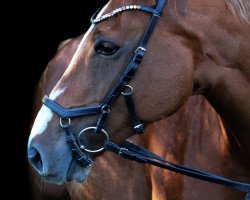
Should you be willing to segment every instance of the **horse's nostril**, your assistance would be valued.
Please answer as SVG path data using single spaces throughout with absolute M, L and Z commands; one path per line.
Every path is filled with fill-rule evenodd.
M 30 162 L 35 169 L 40 173 L 42 173 L 43 169 L 43 165 L 42 161 L 41 156 L 37 149 L 33 147 L 31 147 L 28 152 L 28 157 Z

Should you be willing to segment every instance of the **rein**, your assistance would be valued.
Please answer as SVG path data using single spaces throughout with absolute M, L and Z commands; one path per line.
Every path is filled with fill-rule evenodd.
M 156 166 L 160 168 L 166 169 L 180 174 L 195 178 L 201 180 L 217 184 L 230 187 L 247 193 L 246 199 L 244 200 L 250 200 L 250 184 L 235 181 L 209 173 L 204 172 L 190 168 L 180 165 L 175 164 L 153 153 L 142 147 L 136 145 L 126 140 L 127 141 L 124 141 L 122 145 L 118 145 L 112 142 L 108 141 L 105 142 L 105 148 L 106 150 L 114 153 L 126 159 L 134 161 L 141 163 L 148 164 Z
M 146 52 L 146 47 L 151 36 L 154 30 L 158 20 L 162 13 L 166 0 L 158 0 L 155 8 L 153 8 L 141 5 L 135 5 L 123 6 L 111 12 L 100 17 L 98 17 L 99 10 L 95 13 L 91 19 L 92 24 L 96 24 L 105 20 L 121 12 L 129 10 L 140 10 L 152 14 L 149 24 L 132 58 L 129 62 L 120 78 L 112 89 L 104 99 L 100 105 L 77 108 L 64 108 L 52 100 L 47 95 L 43 99 L 43 104 L 49 108 L 60 116 L 60 125 L 65 130 L 67 142 L 72 151 L 74 158 L 81 163 L 83 167 L 90 167 L 93 163 L 93 159 L 85 153 L 97 153 L 105 150 L 110 151 L 124 158 L 142 163 L 146 163 L 178 173 L 198 179 L 226 186 L 243 191 L 247 193 L 246 200 L 250 200 L 250 184 L 238 182 L 221 177 L 172 163 L 149 151 L 141 147 L 127 141 L 124 142 L 121 146 L 109 141 L 109 135 L 104 128 L 105 122 L 110 112 L 110 106 L 119 95 L 123 95 L 125 99 L 130 115 L 134 131 L 138 134 L 144 133 L 144 129 L 142 123 L 141 123 L 137 114 L 132 96 L 133 92 L 133 88 L 128 83 L 132 78 L 143 58 Z M 70 124 L 72 118 L 82 116 L 95 115 L 99 113 L 99 117 L 95 126 L 85 128 L 79 133 L 77 137 L 73 134 Z M 83 141 L 85 135 L 89 134 L 89 131 L 92 131 L 92 134 L 103 135 L 105 139 L 104 146 L 97 149 L 91 149 L 86 147 L 82 141 Z

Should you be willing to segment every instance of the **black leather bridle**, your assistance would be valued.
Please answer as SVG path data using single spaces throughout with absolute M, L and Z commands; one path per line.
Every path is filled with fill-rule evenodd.
M 139 134 L 145 132 L 137 114 L 132 96 L 133 92 L 133 88 L 128 83 L 132 78 L 143 58 L 146 52 L 146 47 L 158 21 L 163 11 L 166 0 L 158 0 L 156 6 L 153 8 L 141 5 L 129 5 L 118 8 L 109 13 L 97 18 L 99 11 L 96 12 L 91 19 L 91 23 L 95 24 L 107 19 L 121 12 L 128 10 L 139 10 L 153 14 L 147 28 L 132 58 L 129 62 L 120 78 L 112 89 L 104 99 L 100 105 L 70 109 L 64 108 L 46 96 L 43 99 L 43 103 L 49 108 L 60 116 L 60 124 L 66 133 L 67 141 L 73 153 L 73 156 L 85 167 L 91 166 L 93 162 L 92 158 L 86 155 L 86 152 L 95 153 L 102 151 L 104 149 L 115 153 L 127 159 L 133 160 L 142 163 L 147 163 L 166 169 L 185 175 L 195 178 L 218 184 L 231 187 L 235 189 L 247 192 L 246 200 L 250 200 L 250 184 L 243 183 L 234 181 L 218 176 L 193 169 L 179 165 L 174 164 L 143 148 L 126 141 L 121 145 L 114 144 L 113 142 L 109 141 L 109 136 L 107 132 L 104 128 L 104 124 L 110 112 L 110 106 L 119 95 L 123 95 L 127 104 L 133 126 L 134 131 Z M 76 139 L 70 127 L 71 118 L 92 115 L 96 115 L 99 114 L 99 117 L 95 126 L 86 128 L 81 131 Z M 82 142 L 81 137 L 90 131 L 95 134 L 102 134 L 106 139 L 103 147 L 96 149 L 90 149 L 85 147 Z
M 133 92 L 133 89 L 128 83 L 132 78 L 146 52 L 146 47 L 151 36 L 153 32 L 158 20 L 162 13 L 165 4 L 165 0 L 158 0 L 157 4 L 155 8 L 139 5 L 133 5 L 123 6 L 114 10 L 110 13 L 104 15 L 98 18 L 97 18 L 99 11 L 96 12 L 91 19 L 91 23 L 95 24 L 107 19 L 121 12 L 129 10 L 140 10 L 153 14 L 147 28 L 132 58 L 126 67 L 123 73 L 115 85 L 107 95 L 104 99 L 100 105 L 70 109 L 64 108 L 46 96 L 44 97 L 43 102 L 46 106 L 56 113 L 61 117 L 60 122 L 61 125 L 65 130 L 67 134 L 67 139 L 75 155 L 80 162 L 85 166 L 91 165 L 93 161 L 81 152 L 84 151 L 95 153 L 103 150 L 103 147 L 98 149 L 89 149 L 84 146 L 79 138 L 80 138 L 85 134 L 92 130 L 92 132 L 97 134 L 101 134 L 105 136 L 108 141 L 109 138 L 108 133 L 104 128 L 104 124 L 110 112 L 110 107 L 112 103 L 119 95 L 124 95 L 128 108 L 133 126 L 134 131 L 139 134 L 143 133 L 144 129 L 142 124 L 140 121 L 136 112 L 132 96 Z M 74 138 L 70 128 L 70 118 L 82 116 L 94 115 L 99 114 L 96 126 L 84 129 L 79 133 L 78 138 L 78 143 Z

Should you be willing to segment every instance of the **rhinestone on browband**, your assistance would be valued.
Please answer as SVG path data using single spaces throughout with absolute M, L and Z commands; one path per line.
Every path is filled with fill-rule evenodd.
M 102 16 L 94 19 L 91 19 L 91 22 L 95 24 L 96 23 L 98 23 L 111 17 L 117 14 L 126 10 L 140 10 L 141 8 L 141 6 L 139 5 L 131 5 L 127 6 L 123 6 L 114 10 L 113 11 Z

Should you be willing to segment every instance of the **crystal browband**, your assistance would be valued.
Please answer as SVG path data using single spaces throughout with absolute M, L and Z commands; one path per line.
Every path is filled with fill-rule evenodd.
M 91 22 L 95 24 L 96 23 L 98 23 L 111 17 L 117 14 L 126 10 L 140 10 L 141 8 L 141 6 L 139 5 L 131 5 L 127 6 L 123 6 L 114 10 L 113 11 L 102 16 L 94 19 L 91 19 Z

